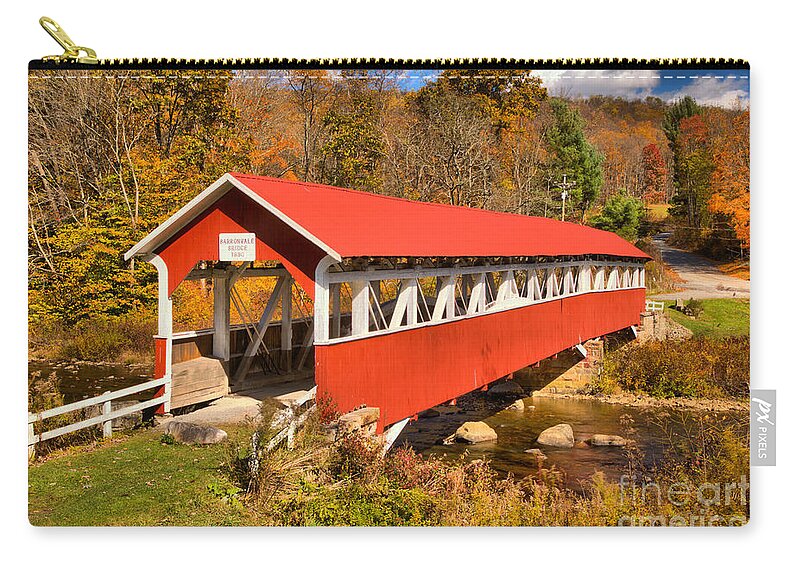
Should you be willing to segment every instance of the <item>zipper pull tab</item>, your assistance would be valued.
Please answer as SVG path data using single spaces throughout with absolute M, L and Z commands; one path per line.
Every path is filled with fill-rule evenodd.
M 93 49 L 76 45 L 67 34 L 60 25 L 48 17 L 44 16 L 39 19 L 39 23 L 58 44 L 66 51 L 61 55 L 46 56 L 42 58 L 45 61 L 56 61 L 60 62 L 67 61 L 86 64 L 98 64 L 99 62 L 96 53 Z M 81 56 L 82 51 L 85 55 Z

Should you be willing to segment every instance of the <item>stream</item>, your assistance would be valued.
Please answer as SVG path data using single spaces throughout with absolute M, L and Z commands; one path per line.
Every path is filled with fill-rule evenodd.
M 518 478 L 537 473 L 539 468 L 537 458 L 525 450 L 539 448 L 547 455 L 541 467 L 556 468 L 564 474 L 567 487 L 578 488 L 597 471 L 603 472 L 609 481 L 618 480 L 632 464 L 648 470 L 662 462 L 666 456 L 677 451 L 669 442 L 670 437 L 685 437 L 695 429 L 700 416 L 698 412 L 661 407 L 649 408 L 605 403 L 596 400 L 534 396 L 524 399 L 526 410 L 495 410 L 489 408 L 489 399 L 474 400 L 465 403 L 460 413 L 444 414 L 431 418 L 422 418 L 408 425 L 398 440 L 399 445 L 407 444 L 427 457 L 432 455 L 455 460 L 466 452 L 469 458 L 490 460 L 494 469 L 503 474 L 511 473 Z M 469 445 L 464 443 L 442 444 L 442 438 L 453 433 L 464 421 L 483 421 L 495 430 L 498 436 L 496 441 Z M 542 430 L 566 422 L 572 426 L 576 443 L 576 447 L 565 449 L 543 446 L 535 442 Z M 595 434 L 618 435 L 634 441 L 640 457 L 631 463 L 631 448 L 613 447 L 595 447 L 581 442 Z M 738 411 L 712 414 L 702 413 L 704 422 L 746 426 L 747 414 Z M 456 408 L 462 406 L 460 399 Z
M 152 365 L 131 365 L 120 363 L 94 363 L 63 361 L 34 360 L 29 362 L 29 375 L 38 371 L 44 378 L 54 372 L 58 380 L 59 388 L 64 397 L 64 403 L 66 404 L 102 394 L 107 391 L 117 390 L 145 382 L 152 379 Z M 150 390 L 135 394 L 126 399 L 145 400 L 152 397 L 156 390 Z

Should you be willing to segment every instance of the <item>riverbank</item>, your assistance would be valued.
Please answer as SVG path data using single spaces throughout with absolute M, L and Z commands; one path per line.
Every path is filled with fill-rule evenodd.
M 561 394 L 542 392 L 536 392 L 536 397 L 543 398 L 584 400 L 601 402 L 607 404 L 656 409 L 661 408 L 676 410 L 687 410 L 697 412 L 708 412 L 712 413 L 729 412 L 749 412 L 749 401 L 745 399 L 723 398 L 694 398 L 684 397 L 662 398 L 655 397 L 644 394 L 627 393 L 609 394 L 597 394 L 567 393 Z
M 689 491 L 688 499 L 676 505 L 653 493 L 644 498 L 602 474 L 602 462 L 580 488 L 565 487 L 561 471 L 539 464 L 530 477 L 510 477 L 495 468 L 494 462 L 480 457 L 477 450 L 448 460 L 438 457 L 425 457 L 404 446 L 384 456 L 367 438 L 347 437 L 333 445 L 323 438 L 313 418 L 297 433 L 295 449 L 260 450 L 258 466 L 253 470 L 250 436 L 253 429 L 268 430 L 266 426 L 223 426 L 230 434 L 228 443 L 205 446 L 175 444 L 155 429 L 140 430 L 109 441 L 60 452 L 29 466 L 29 519 L 34 526 L 227 526 L 231 525 L 354 526 L 412 525 L 417 526 L 597 526 L 742 525 L 748 521 L 747 448 L 738 440 L 707 438 L 706 454 L 693 459 L 692 463 L 666 462 L 648 473 L 650 487 L 678 484 Z M 733 502 L 711 504 L 696 491 L 706 483 L 735 483 Z

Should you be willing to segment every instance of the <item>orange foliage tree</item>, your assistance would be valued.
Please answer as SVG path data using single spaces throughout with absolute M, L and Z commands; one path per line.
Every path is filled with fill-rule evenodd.
M 709 114 L 709 122 L 715 125 L 718 135 L 714 137 L 712 145 L 712 158 L 715 168 L 710 180 L 711 194 L 708 205 L 709 212 L 726 217 L 742 247 L 746 249 L 750 248 L 750 238 L 749 129 L 749 110 L 733 116 L 713 111 Z
M 666 199 L 666 184 L 667 172 L 666 163 L 657 145 L 652 143 L 642 148 L 643 187 L 643 197 L 646 203 L 663 203 Z

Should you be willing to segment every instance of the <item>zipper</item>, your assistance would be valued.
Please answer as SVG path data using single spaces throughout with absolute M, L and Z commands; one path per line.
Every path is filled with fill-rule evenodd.
M 52 38 L 64 49 L 64 53 L 60 55 L 44 56 L 40 61 L 46 63 L 53 63 L 57 64 L 66 63 L 71 63 L 81 65 L 95 65 L 99 63 L 96 53 L 93 49 L 76 45 L 71 39 L 61 26 L 49 17 L 44 16 L 40 18 L 39 23 Z
M 29 70 L 102 69 L 135 70 L 193 70 L 318 69 L 400 69 L 405 70 L 470 69 L 577 69 L 598 70 L 673 69 L 700 70 L 751 69 L 747 60 L 728 58 L 660 58 L 656 59 L 620 58 L 536 59 L 479 58 L 408 59 L 362 58 L 297 59 L 279 58 L 231 58 L 209 59 L 143 58 L 127 58 L 99 59 L 93 49 L 76 45 L 56 22 L 46 16 L 38 20 L 42 26 L 65 50 L 62 55 L 47 56 L 29 62 Z

